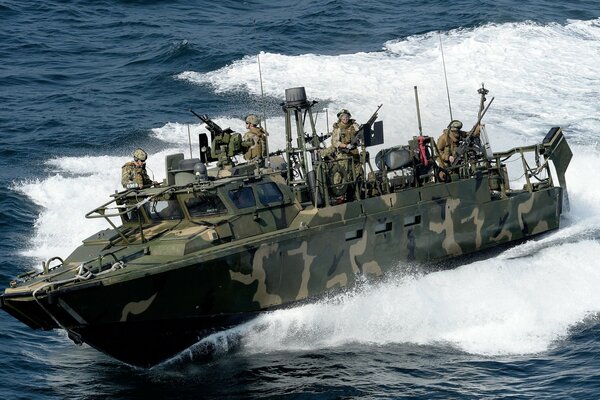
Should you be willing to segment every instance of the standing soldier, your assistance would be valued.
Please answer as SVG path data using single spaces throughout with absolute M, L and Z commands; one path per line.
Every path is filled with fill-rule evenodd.
M 254 114 L 251 114 L 246 117 L 246 127 L 248 130 L 244 135 L 242 145 L 247 149 L 244 155 L 245 160 L 250 161 L 255 161 L 262 164 L 264 157 L 263 151 L 264 152 L 266 148 L 265 143 L 267 133 L 262 128 L 258 126 L 260 124 L 260 120 L 258 116 Z
M 358 154 L 358 150 L 350 145 L 353 139 L 360 128 L 354 119 L 350 119 L 352 114 L 346 109 L 342 109 L 337 115 L 338 121 L 333 124 L 333 129 L 331 137 L 331 146 L 321 151 L 320 155 L 324 158 L 331 156 L 338 158 L 338 155 L 347 155 L 348 153 L 344 154 L 342 149 L 346 149 L 353 154 Z M 347 149 L 349 145 L 351 148 Z
M 330 147 L 321 151 L 321 156 L 325 158 L 332 156 L 338 159 L 345 159 L 339 162 L 348 170 L 348 157 L 352 157 L 355 174 L 357 178 L 362 175 L 362 167 L 360 161 L 360 153 L 358 148 L 352 142 L 361 128 L 354 119 L 351 119 L 351 113 L 346 109 L 342 109 L 337 113 L 338 121 L 333 124 L 332 141 Z
M 351 143 L 360 128 L 354 119 L 351 119 L 351 114 L 346 108 L 337 113 L 338 121 L 333 124 L 332 142 L 332 146 L 338 154 L 343 149 L 345 149 L 350 153 L 347 154 L 358 155 L 359 153 L 355 146 L 351 145 Z
M 153 185 L 154 183 L 149 177 L 146 171 L 146 162 L 148 155 L 142 148 L 136 148 L 133 153 L 134 161 L 125 163 L 122 168 L 122 180 L 121 182 L 124 188 L 141 188 Z

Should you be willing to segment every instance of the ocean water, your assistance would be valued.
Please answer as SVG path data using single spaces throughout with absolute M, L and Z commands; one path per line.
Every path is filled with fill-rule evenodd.
M 339 108 L 349 108 L 357 120 L 366 120 L 380 103 L 387 144 L 401 143 L 418 133 L 413 87 L 418 86 L 424 133 L 437 137 L 449 119 L 440 43 L 444 51 L 453 116 L 469 126 L 476 120 L 481 82 L 495 99 L 484 120 L 494 151 L 539 142 L 551 126 L 561 126 L 575 154 L 567 175 L 571 208 L 558 231 L 477 260 L 462 260 L 454 269 L 424 274 L 396 274 L 327 301 L 267 314 L 234 329 L 211 336 L 166 363 L 149 370 L 134 369 L 85 346 L 76 346 L 61 332 L 36 332 L 0 312 L 0 399 L 136 398 L 600 398 L 600 175 L 596 171 L 600 161 L 600 5 L 597 1 L 429 0 L 419 2 L 393 1 L 198 1 L 0 1 L 0 281 L 4 288 L 15 275 L 39 266 L 51 256 L 65 256 L 87 236 L 107 226 L 100 220 L 85 220 L 84 214 L 108 200 L 108 194 L 119 188 L 119 169 L 138 145 L 150 152 L 148 166 L 157 181 L 164 177 L 163 156 L 188 149 L 188 131 L 195 137 L 204 130 L 188 109 L 209 114 L 217 123 L 242 132 L 246 113 L 266 114 L 272 149 L 283 145 L 283 121 L 279 107 L 287 87 L 305 86 L 308 97 L 318 101 L 317 129 L 324 133 Z

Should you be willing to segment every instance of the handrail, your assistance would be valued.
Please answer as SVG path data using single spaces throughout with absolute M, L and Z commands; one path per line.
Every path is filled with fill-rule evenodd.
M 51 258 L 45 262 L 42 263 L 43 267 L 43 273 L 47 275 L 50 270 L 50 263 L 55 260 L 59 260 L 60 262 L 60 264 L 56 267 L 63 265 L 64 263 L 63 259 L 61 257 L 57 256 Z
M 106 207 L 109 205 L 117 201 L 122 199 L 128 195 L 132 191 L 130 190 L 125 192 L 119 196 L 85 214 L 85 217 L 89 219 L 94 218 L 100 218 L 102 217 L 107 219 L 110 217 L 117 217 L 126 214 L 134 209 L 138 209 L 148 202 L 152 199 L 163 194 L 168 191 L 173 191 L 176 189 L 172 187 L 168 187 L 154 194 L 144 198 L 144 199 L 134 204 L 128 206 L 126 205 L 118 205 L 114 207 Z M 111 214 L 107 214 L 106 211 L 113 208 L 125 210 Z M 99 215 L 91 215 L 95 213 Z
M 132 190 L 129 190 L 116 197 L 112 200 L 87 213 L 85 217 L 89 219 L 94 218 L 104 218 L 126 243 L 130 243 L 125 235 L 121 231 L 110 219 L 110 217 L 117 217 L 125 214 L 135 209 L 139 209 L 140 208 L 154 198 L 163 194 L 169 191 L 175 191 L 175 187 L 167 187 L 162 190 L 154 194 L 149 196 L 134 204 L 129 206 L 125 205 L 118 205 L 114 208 L 125 210 L 112 214 L 108 214 L 105 212 L 109 209 L 107 206 L 122 199 L 128 195 Z M 140 220 L 140 231 L 142 235 L 142 242 L 143 240 L 143 229 L 141 219 Z M 96 213 L 99 215 L 92 215 Z

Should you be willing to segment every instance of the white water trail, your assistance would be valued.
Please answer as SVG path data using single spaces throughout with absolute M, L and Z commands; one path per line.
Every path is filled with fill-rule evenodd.
M 248 354 L 289 351 L 301 351 L 338 347 L 353 343 L 372 345 L 384 345 L 392 343 L 411 343 L 421 345 L 449 345 L 469 353 L 491 356 L 514 354 L 530 354 L 546 351 L 557 341 L 567 336 L 571 327 L 600 312 L 600 270 L 596 261 L 600 255 L 600 245 L 597 241 L 585 240 L 580 242 L 557 245 L 539 254 L 509 260 L 498 258 L 477 262 L 452 270 L 432 273 L 424 276 L 396 278 L 352 295 L 344 295 L 337 301 L 323 302 L 266 314 L 238 328 L 211 336 L 205 340 L 225 352 L 231 345 L 227 337 L 235 338 L 240 350 Z

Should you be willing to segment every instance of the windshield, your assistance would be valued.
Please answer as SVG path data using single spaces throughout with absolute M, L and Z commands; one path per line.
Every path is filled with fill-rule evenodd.
M 228 194 L 230 198 L 233 202 L 237 208 L 241 209 L 255 206 L 255 200 L 252 188 L 248 187 L 241 187 L 243 188 L 234 189 L 229 191 Z
M 204 194 L 197 197 L 191 198 L 185 201 L 188 211 L 191 217 L 201 217 L 211 215 L 223 214 L 227 212 L 226 207 L 218 196 L 211 194 Z
M 283 194 L 274 182 L 267 183 L 261 184 L 257 186 L 257 191 L 259 199 L 262 205 L 267 205 L 274 202 L 281 203 L 283 200 Z
M 162 220 L 167 220 L 182 219 L 183 215 L 182 211 L 177 200 L 157 200 L 152 202 L 150 207 L 149 214 L 150 218 L 155 221 Z

